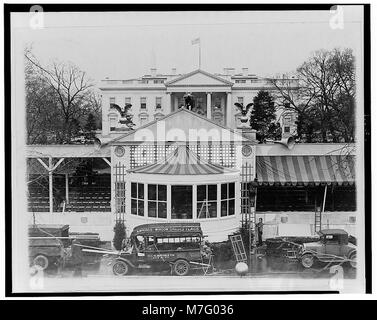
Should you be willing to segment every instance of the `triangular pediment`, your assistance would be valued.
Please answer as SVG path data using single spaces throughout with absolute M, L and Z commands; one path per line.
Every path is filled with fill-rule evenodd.
M 211 74 L 202 70 L 196 70 L 171 81 L 167 82 L 166 85 L 167 87 L 172 86 L 176 87 L 177 86 L 232 86 L 233 83 L 221 78 Z
M 235 130 L 222 126 L 196 113 L 183 108 L 178 110 L 158 120 L 149 123 L 133 131 L 110 141 L 106 144 L 116 144 L 138 142 L 166 142 L 170 141 L 183 142 L 192 142 L 203 141 L 222 142 L 226 141 L 230 142 L 234 141 L 243 141 L 248 140 Z

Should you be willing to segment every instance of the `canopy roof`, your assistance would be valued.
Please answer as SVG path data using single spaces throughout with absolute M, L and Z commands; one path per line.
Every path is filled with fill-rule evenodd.
M 151 174 L 178 175 L 208 175 L 213 174 L 236 173 L 236 170 L 205 162 L 185 145 L 180 145 L 168 157 L 157 162 L 156 163 L 132 169 L 128 171 L 134 173 Z
M 327 155 L 321 156 L 257 156 L 257 177 L 259 185 L 268 184 L 305 184 L 303 185 L 312 184 L 353 184 L 355 180 L 354 163 L 354 156 Z

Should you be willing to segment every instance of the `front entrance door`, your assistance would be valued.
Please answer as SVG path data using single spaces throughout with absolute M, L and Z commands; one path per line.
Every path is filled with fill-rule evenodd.
M 193 219 L 192 196 L 192 186 L 186 185 L 173 185 L 171 188 L 171 219 Z

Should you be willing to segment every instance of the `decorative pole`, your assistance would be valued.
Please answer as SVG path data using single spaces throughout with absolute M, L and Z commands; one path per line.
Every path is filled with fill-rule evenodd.
M 199 44 L 199 58 L 198 56 L 199 64 L 199 69 L 201 69 L 201 47 L 200 38 L 195 38 L 197 39 L 192 40 L 192 45 Z

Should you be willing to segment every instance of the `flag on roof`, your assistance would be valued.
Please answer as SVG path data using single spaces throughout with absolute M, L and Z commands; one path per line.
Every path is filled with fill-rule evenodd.
M 195 38 L 197 39 L 192 40 L 192 45 L 196 44 L 200 44 L 200 38 Z

